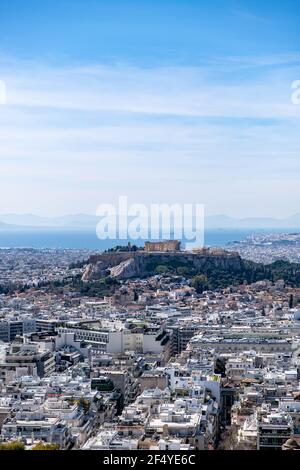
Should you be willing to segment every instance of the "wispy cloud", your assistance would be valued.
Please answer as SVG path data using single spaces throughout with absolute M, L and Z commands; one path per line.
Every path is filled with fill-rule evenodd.
M 237 215 L 247 215 L 245 207 L 251 199 L 256 207 L 248 207 L 248 215 L 258 215 L 257 207 L 259 199 L 265 192 L 264 214 L 276 215 L 283 202 L 288 203 L 290 196 L 288 185 L 279 183 L 285 176 L 300 173 L 299 148 L 300 107 L 291 104 L 291 81 L 298 78 L 296 64 L 300 55 L 291 54 L 287 56 L 253 57 L 244 58 L 230 57 L 215 60 L 197 67 L 155 68 L 139 68 L 124 64 L 109 65 L 96 64 L 65 67 L 43 64 L 1 60 L 0 79 L 5 79 L 7 86 L 7 105 L 0 107 L 0 184 L 7 197 L 0 204 L 0 211 L 33 211 L 40 208 L 42 190 L 45 212 L 92 211 L 100 202 L 124 193 L 139 201 L 154 198 L 153 191 L 157 200 L 193 200 L 206 204 L 209 211 L 233 212 Z M 295 184 L 295 201 L 289 211 L 296 213 L 300 190 Z M 178 183 L 178 174 L 187 184 Z M 62 202 L 57 205 L 58 193 Z
M 272 21 L 270 17 L 259 15 L 248 10 L 237 9 L 232 11 L 233 14 L 238 16 L 244 20 L 248 20 L 248 21 L 260 23 L 271 23 L 271 21 Z
M 131 67 L 127 65 L 61 68 L 49 67 L 37 64 L 8 70 L 3 72 L 7 85 L 7 95 L 8 105 L 15 107 L 73 109 L 92 111 L 162 114 L 189 116 L 245 117 L 258 118 L 285 118 L 297 116 L 297 110 L 290 103 L 290 81 L 295 78 L 296 71 L 295 60 L 300 61 L 300 55 L 291 55 L 287 57 L 237 58 L 229 58 L 226 65 L 232 69 L 229 75 L 224 72 L 222 76 L 217 77 L 217 70 L 222 71 L 222 65 L 184 68 L 156 68 L 150 69 Z M 239 78 L 239 84 L 235 83 L 235 73 L 246 66 L 259 67 L 268 66 L 267 70 L 257 71 L 255 76 Z M 293 63 L 293 69 L 273 70 L 273 65 Z

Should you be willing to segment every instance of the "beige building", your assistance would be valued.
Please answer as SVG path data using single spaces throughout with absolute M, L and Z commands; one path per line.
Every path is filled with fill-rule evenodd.
M 168 241 L 154 242 L 145 242 L 145 248 L 144 248 L 146 252 L 167 252 L 180 251 L 180 241 L 176 240 L 166 240 Z

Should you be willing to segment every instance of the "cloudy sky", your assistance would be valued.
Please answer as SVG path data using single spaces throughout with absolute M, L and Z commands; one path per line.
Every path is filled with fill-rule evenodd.
M 131 203 L 171 202 L 204 203 L 207 214 L 225 213 L 236 217 L 259 216 L 285 217 L 300 211 L 300 131 L 300 107 L 292 103 L 292 82 L 300 79 L 300 7 L 298 1 L 215 0 L 210 2 L 197 0 L 68 0 L 36 1 L 0 0 L 0 79 L 6 83 L 6 104 L 0 105 L 0 213 L 36 213 L 42 215 L 60 215 L 79 212 L 94 213 L 99 203 L 115 203 L 119 195 L 127 195 Z

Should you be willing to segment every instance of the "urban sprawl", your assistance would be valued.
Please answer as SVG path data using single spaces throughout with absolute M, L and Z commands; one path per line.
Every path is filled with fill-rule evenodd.
M 295 256 L 300 238 L 293 235 L 288 242 L 276 235 L 271 239 L 262 237 L 233 245 L 240 254 L 219 249 L 185 253 L 176 242 L 147 243 L 143 249 L 132 246 L 119 247 L 102 254 L 91 250 L 0 249 L 0 448 L 110 450 L 205 450 L 224 449 L 277 450 L 300 449 L 300 287 L 282 278 L 237 282 L 216 289 L 208 289 L 206 283 L 210 270 L 206 267 L 219 265 L 226 271 L 232 262 L 238 270 L 241 258 L 270 262 L 280 259 L 277 251 L 284 252 L 284 258 L 296 262 Z M 264 248 L 268 260 L 260 258 Z M 293 246 L 289 255 L 289 243 Z

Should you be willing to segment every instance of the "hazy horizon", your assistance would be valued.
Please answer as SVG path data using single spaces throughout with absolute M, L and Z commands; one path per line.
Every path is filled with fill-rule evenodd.
M 94 214 L 67 214 L 60 216 L 43 216 L 35 214 L 14 214 L 0 214 L 0 230 L 18 229 L 22 230 L 23 228 L 28 229 L 32 228 L 55 229 L 94 229 L 99 221 L 101 220 L 101 216 Z M 242 230 L 246 229 L 253 230 L 257 229 L 259 230 L 278 229 L 287 230 L 291 229 L 300 230 L 300 212 L 290 217 L 284 218 L 257 217 L 241 218 L 235 218 L 225 214 L 204 214 L 204 229 L 217 229 Z M 141 221 L 148 221 L 138 213 L 136 216 L 126 214 L 128 222 L 137 218 Z M 119 217 L 119 213 L 116 211 L 116 217 Z M 150 219 L 147 223 L 151 224 Z

